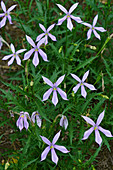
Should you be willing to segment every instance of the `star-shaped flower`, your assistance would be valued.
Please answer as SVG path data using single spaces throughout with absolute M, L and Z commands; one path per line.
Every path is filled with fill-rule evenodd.
M 89 69 L 84 75 L 82 79 L 82 80 L 77 76 L 75 74 L 71 74 L 72 77 L 79 82 L 73 89 L 73 90 L 75 94 L 81 85 L 81 94 L 85 99 L 87 95 L 87 91 L 86 93 L 84 86 L 88 87 L 90 90 L 96 90 L 96 88 L 92 85 L 84 82 L 87 78 L 89 73 Z
M 64 79 L 65 75 L 61 76 L 56 82 L 56 83 L 53 84 L 49 79 L 43 76 L 42 77 L 45 82 L 50 86 L 52 87 L 48 90 L 48 91 L 44 93 L 43 98 L 43 100 L 41 101 L 43 101 L 47 100 L 52 92 L 53 91 L 52 103 L 56 106 L 57 102 L 58 104 L 57 90 L 58 92 L 64 100 L 69 100 L 67 98 L 67 94 L 58 87 L 59 83 L 60 85 L 61 83 Z
M 49 151 L 51 150 L 52 161 L 53 161 L 56 165 L 58 161 L 58 157 L 55 151 L 55 149 L 56 149 L 64 153 L 66 153 L 71 152 L 67 150 L 64 146 L 60 146 L 55 144 L 59 138 L 61 131 L 59 131 L 54 137 L 52 141 L 52 143 L 45 137 L 44 136 L 40 136 L 44 142 L 48 145 L 50 146 L 46 147 L 44 151 L 42 152 L 41 157 L 41 161 L 45 160 Z
M 84 136 L 82 140 L 86 140 L 93 131 L 95 131 L 95 140 L 100 146 L 102 142 L 102 139 L 100 135 L 99 130 L 103 133 L 108 137 L 113 137 L 110 131 L 105 129 L 100 126 L 99 126 L 102 120 L 103 120 L 104 114 L 105 111 L 103 111 L 99 116 L 96 123 L 94 123 L 94 121 L 90 118 L 89 118 L 86 116 L 82 116 L 86 121 L 88 123 L 93 126 L 94 127 L 92 127 L 84 133 Z
M 47 45 L 48 41 L 48 35 L 53 41 L 57 41 L 55 36 L 49 33 L 49 32 L 55 25 L 56 24 L 51 24 L 53 25 L 49 26 L 47 30 L 46 29 L 43 25 L 39 23 L 40 28 L 45 32 L 43 33 L 38 36 L 37 35 L 36 42 L 40 40 L 44 35 L 45 37 L 45 45 Z
M 7 17 L 8 19 L 10 24 L 13 24 L 11 20 L 10 12 L 18 5 L 14 5 L 12 6 L 7 10 L 6 11 L 6 7 L 3 1 L 1 1 L 1 6 L 4 12 L 5 13 L 0 14 L 0 17 L 4 17 L 0 23 L 0 28 L 4 26 L 6 22 Z
M 42 119 L 41 121 L 40 114 L 37 112 L 39 111 L 36 111 L 32 113 L 31 119 L 33 122 L 34 124 L 35 122 L 35 117 L 36 119 L 37 124 L 40 128 L 41 127 Z
M 92 30 L 96 38 L 99 38 L 97 39 L 101 40 L 100 35 L 95 31 L 97 30 L 101 32 L 104 32 L 108 30 L 106 30 L 102 27 L 95 27 L 96 24 L 98 19 L 98 14 L 94 17 L 93 24 L 92 25 L 88 23 L 83 22 L 82 24 L 90 28 L 87 33 L 87 40 L 91 38 L 91 36 Z
M 65 130 L 67 129 L 68 125 L 68 120 L 66 116 L 62 115 L 62 118 L 60 120 L 60 126 L 64 127 L 62 126 L 64 126 Z
M 74 4 L 70 7 L 69 12 L 61 5 L 59 4 L 55 4 L 67 15 L 62 18 L 58 20 L 58 24 L 56 25 L 61 25 L 64 21 L 65 20 L 67 19 L 67 28 L 71 31 L 72 31 L 73 25 L 71 19 L 75 20 L 76 22 L 80 23 L 83 21 L 79 18 L 81 17 L 76 17 L 70 14 L 74 11 L 75 7 L 76 9 L 79 3 L 76 3 Z

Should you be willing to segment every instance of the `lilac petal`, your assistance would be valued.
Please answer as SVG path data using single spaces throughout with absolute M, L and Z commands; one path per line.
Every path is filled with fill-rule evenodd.
M 37 48 L 39 48 L 44 42 L 45 44 L 45 37 L 41 39 L 37 44 Z
M 97 39 L 98 38 L 100 40 L 101 40 L 100 36 L 94 29 L 93 32 Z
M 1 1 L 1 6 L 4 12 L 6 12 L 6 7 L 3 1 Z
M 98 129 L 108 137 L 113 137 L 110 131 L 103 128 L 99 126 L 98 125 Z
M 72 31 L 73 25 L 71 20 L 69 16 L 67 19 L 67 28 L 71 31 Z
M 12 5 L 7 11 L 9 12 L 13 10 L 17 5 Z
M 64 79 L 65 75 L 64 75 L 59 78 L 58 79 L 55 84 L 57 87 L 60 83 L 61 85 L 61 83 Z
M 40 136 L 44 142 L 48 145 L 51 145 L 51 142 L 45 137 L 40 135 Z
M 44 33 L 40 34 L 38 37 L 37 35 L 36 42 L 40 40 L 45 34 L 46 33 Z
M 33 122 L 34 124 L 35 122 L 35 116 L 36 112 L 33 112 L 31 118 L 31 119 Z
M 76 93 L 80 86 L 80 83 L 76 85 L 73 89 L 74 93 Z
M 11 16 L 9 15 L 7 16 L 10 24 L 13 24 L 11 20 Z
M 45 45 L 49 44 L 48 43 L 48 36 L 46 34 L 45 39 Z
M 27 118 L 28 117 L 24 116 L 24 126 L 26 129 L 27 130 L 29 126 L 29 123 L 27 122 Z
M 54 136 L 52 143 L 53 146 L 55 143 L 56 143 L 60 136 L 61 130 Z
M 0 28 L 4 26 L 6 22 L 6 16 L 1 20 L 0 24 Z
M 48 148 L 47 146 L 43 152 L 42 151 L 41 157 L 41 161 L 45 160 L 47 155 L 50 150 L 50 149 L 49 145 Z
M 98 130 L 96 128 L 95 133 L 95 141 L 100 145 L 102 143 L 102 139 Z
M 17 51 L 16 54 L 22 53 L 23 52 L 27 50 L 25 49 L 21 49 Z
M 67 16 L 64 16 L 64 17 L 58 20 L 58 24 L 56 25 L 60 25 L 66 20 Z
M 48 32 L 52 29 L 54 29 L 52 28 L 56 25 L 54 24 L 52 24 L 52 25 L 48 27 L 47 32 Z
M 12 52 L 15 53 L 15 48 L 13 44 L 11 44 L 10 47 Z
M 74 74 L 71 74 L 72 77 L 76 80 L 81 83 L 81 81 L 79 77 Z
M 92 127 L 86 131 L 85 132 L 83 137 L 82 140 L 86 140 L 90 135 L 93 131 L 94 129 L 94 127 Z
M 46 32 L 46 31 L 45 27 L 41 24 L 39 23 L 40 28 L 45 32 Z
M 57 156 L 55 151 L 53 147 L 51 150 L 51 154 L 52 160 L 56 165 L 58 161 L 58 156 Z
M 95 27 L 93 28 L 99 31 L 104 32 L 108 30 L 106 30 L 102 27 Z
M 59 88 L 57 88 L 57 90 L 60 95 L 64 100 L 69 100 L 67 98 L 67 94 L 62 90 Z
M 86 116 L 82 116 L 86 122 L 93 126 L 95 126 L 95 122 L 90 118 Z
M 47 78 L 43 76 L 42 77 L 45 83 L 46 82 L 49 86 L 53 87 L 53 83 Z
M 55 36 L 49 33 L 48 32 L 48 36 L 54 41 L 57 41 Z
M 57 102 L 58 104 L 58 99 L 56 90 L 53 91 L 52 103 L 56 106 Z
M 13 54 L 9 54 L 11 55 L 4 56 L 2 60 L 6 60 L 13 56 Z
M 66 118 L 64 119 L 64 123 L 65 131 L 67 129 L 68 125 L 68 119 Z
M 33 58 L 33 62 L 32 60 L 34 66 L 36 67 L 39 63 L 38 52 L 36 50 Z
M 96 88 L 92 85 L 88 83 L 85 83 L 83 84 L 91 90 L 96 90 Z
M 100 124 L 104 117 L 105 109 L 99 116 L 96 123 L 97 126 Z
M 45 92 L 43 96 L 43 100 L 41 101 L 46 101 L 49 97 L 53 90 L 51 87 L 47 92 Z
M 44 61 L 48 61 L 47 58 L 46 52 L 45 54 L 41 49 L 39 49 L 39 53 L 42 57 Z
M 76 17 L 72 15 L 69 16 L 74 20 L 79 23 L 83 22 L 82 21 L 80 17 Z
M 82 24 L 90 28 L 92 28 L 91 24 L 84 22 Z
M 12 64 L 14 60 L 14 57 L 13 56 L 10 60 L 9 59 L 8 66 Z
M 0 14 L 0 18 L 1 17 L 5 16 L 5 13 L 1 13 L 3 14 Z
M 17 127 L 19 127 L 20 131 L 23 129 L 23 118 L 21 117 L 20 116 L 16 123 Z
M 63 12 L 67 14 L 67 10 L 61 5 L 60 4 L 56 4 Z
M 69 10 L 70 15 L 74 10 L 75 9 L 76 9 L 79 3 L 74 3 L 76 4 L 73 4 Z
M 63 128 L 64 117 L 62 116 L 60 120 L 60 126 L 62 126 Z
M 16 60 L 18 65 L 21 65 L 21 61 L 18 55 L 16 55 Z
M 81 87 L 81 94 L 85 99 L 87 95 L 87 93 L 83 85 Z
M 67 150 L 64 146 L 54 145 L 54 148 L 64 153 L 66 153 L 71 152 Z
M 26 38 L 30 45 L 32 45 L 34 48 L 36 46 L 34 42 L 31 38 L 31 37 L 26 35 Z
M 87 39 L 88 41 L 91 37 L 92 29 L 90 28 L 87 33 Z
M 93 28 L 96 24 L 98 19 L 98 13 L 94 18 L 93 23 Z
M 36 50 L 32 49 L 30 50 L 24 54 L 24 59 L 22 60 L 26 60 L 29 59 L 32 54 L 32 53 Z
M 86 80 L 89 74 L 89 70 L 83 75 L 82 82 L 84 82 Z
M 42 121 L 38 115 L 36 115 L 36 118 L 37 124 L 39 127 L 40 129 L 42 122 Z

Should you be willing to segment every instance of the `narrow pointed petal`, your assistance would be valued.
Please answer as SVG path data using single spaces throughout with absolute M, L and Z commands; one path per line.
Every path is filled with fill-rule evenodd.
M 60 4 L 56 4 L 63 12 L 67 14 L 67 10 L 61 5 Z
M 98 13 L 94 18 L 93 23 L 93 28 L 96 24 L 98 19 Z
M 86 131 L 85 132 L 83 137 L 82 140 L 86 140 L 90 135 L 93 131 L 94 129 L 94 127 L 92 127 Z
M 52 103 L 56 106 L 58 102 L 58 99 L 56 90 L 53 91 Z
M 36 46 L 34 42 L 31 38 L 31 37 L 26 35 L 26 38 L 30 45 L 34 47 Z
M 12 5 L 7 11 L 9 12 L 13 10 L 17 5 Z
M 61 130 L 54 136 L 52 143 L 53 146 L 55 143 L 56 143 L 60 136 Z
M 21 49 L 17 51 L 16 54 L 22 53 L 23 52 L 27 50 L 25 49 Z
M 45 32 L 46 32 L 46 31 L 45 27 L 41 24 L 39 23 L 40 28 Z
M 27 122 L 27 118 L 28 117 L 24 116 L 24 126 L 26 129 L 27 130 L 29 126 L 29 123 Z
M 95 126 L 95 122 L 90 118 L 86 116 L 82 116 L 86 122 L 93 126 Z
M 64 120 L 63 115 L 60 120 L 60 124 L 59 122 L 60 126 L 64 127 L 63 126 L 63 124 Z
M 81 87 L 81 94 L 85 99 L 87 95 L 87 93 L 83 85 Z
M 17 127 L 19 127 L 20 131 L 23 129 L 23 118 L 19 117 L 19 118 L 16 123 Z
M 79 3 L 74 3 L 76 4 L 73 4 L 69 10 L 70 15 L 74 10 L 75 9 L 76 9 Z
M 97 126 L 100 124 L 104 117 L 105 109 L 99 116 L 96 123 Z
M 91 28 L 90 28 L 87 33 L 87 40 L 89 40 L 91 38 L 92 30 Z
M 38 37 L 37 35 L 36 42 L 40 40 L 41 40 L 41 38 L 46 34 L 44 33 L 40 34 Z
M 103 32 L 108 31 L 106 30 L 102 27 L 94 27 L 95 29 L 101 32 Z
M 6 16 L 1 20 L 0 24 L 0 28 L 4 26 L 6 22 Z
M 54 148 L 64 153 L 66 153 L 71 152 L 67 150 L 64 146 L 54 145 Z
M 48 36 L 46 34 L 45 39 L 45 45 L 49 44 L 48 43 Z
M 60 25 L 66 20 L 67 16 L 64 16 L 64 17 L 58 20 L 58 24 L 56 25 Z
M 69 100 L 67 98 L 67 94 L 62 90 L 59 88 L 57 88 L 57 90 L 60 95 L 64 100 Z
M 41 157 L 41 161 L 45 160 L 49 151 L 50 151 L 50 147 L 48 147 L 50 146 L 46 147 L 44 151 L 42 152 Z
M 79 77 L 74 74 L 71 74 L 72 77 L 76 80 L 81 83 L 81 81 Z
M 9 54 L 11 55 L 4 56 L 2 60 L 6 60 L 13 56 L 13 54 Z
M 15 53 L 15 48 L 13 44 L 11 44 L 10 47 L 12 52 Z
M 54 41 L 57 41 L 55 36 L 49 33 L 48 32 L 48 36 Z
M 76 85 L 73 89 L 73 90 L 75 94 L 78 90 L 80 86 L 80 83 Z
M 51 142 L 45 137 L 40 135 L 41 139 L 42 137 L 43 143 L 44 141 L 47 145 L 51 145 Z
M 83 22 L 82 21 L 80 17 L 76 17 L 72 15 L 69 16 L 74 20 L 79 23 Z
M 21 61 L 18 55 L 16 55 L 16 60 L 18 65 L 21 65 Z
M 32 61 L 35 67 L 39 64 L 38 52 L 36 50 L 33 58 L 33 61 Z
M 58 161 L 58 156 L 57 156 L 55 151 L 53 147 L 51 150 L 51 154 L 52 160 L 56 165 Z
M 85 83 L 83 84 L 91 90 L 97 90 L 94 86 L 88 83 Z
M 99 126 L 98 125 L 98 129 L 108 137 L 113 137 L 110 131 L 103 128 Z
M 57 87 L 60 83 L 61 85 L 61 83 L 64 79 L 65 75 L 64 75 L 59 78 L 58 79 L 55 84 Z
M 100 36 L 94 29 L 93 32 L 96 38 L 99 38 L 97 39 L 101 40 Z
M 38 115 L 36 115 L 36 118 L 37 124 L 39 127 L 40 129 L 41 127 L 42 121 Z
M 45 83 L 46 82 L 49 86 L 53 87 L 53 83 L 47 78 L 43 76 L 42 77 Z
M 35 122 L 35 116 L 36 112 L 33 112 L 31 118 L 31 119 L 33 122 L 34 124 Z
M 68 18 L 67 19 L 67 28 L 71 31 L 72 31 L 73 25 L 70 17 Z
M 91 24 L 84 22 L 82 24 L 90 28 L 92 28 Z
M 9 59 L 8 66 L 12 64 L 14 60 L 14 57 L 13 56 L 10 60 Z
M 49 97 L 53 90 L 51 87 L 47 92 L 45 92 L 43 96 L 43 100 L 41 101 L 46 101 Z
M 9 21 L 10 24 L 13 24 L 11 18 L 11 16 L 9 14 L 7 17 Z
M 5 13 L 1 13 L 3 14 L 0 14 L 0 18 L 1 17 L 5 16 Z
M 82 79 L 82 82 L 84 82 L 87 78 L 89 74 L 89 69 L 84 75 Z
M 67 129 L 68 125 L 68 119 L 66 117 L 64 121 L 64 125 L 65 131 Z
M 97 142 L 100 146 L 102 142 L 102 139 L 98 130 L 96 128 L 95 133 L 95 138 L 96 144 Z
M 1 1 L 1 6 L 4 12 L 6 12 L 6 7 L 3 1 Z
M 39 48 L 44 42 L 45 44 L 45 37 L 41 39 L 37 44 L 37 48 Z
M 39 49 L 39 53 L 43 59 L 44 61 L 48 61 L 47 58 L 46 52 L 45 54 L 41 49 Z
M 48 32 L 52 29 L 54 29 L 52 28 L 56 25 L 54 24 L 52 24 L 52 25 L 48 27 L 47 32 Z
M 32 54 L 34 51 L 34 49 L 32 49 L 30 50 L 24 54 L 24 59 L 22 60 L 26 60 L 29 59 Z

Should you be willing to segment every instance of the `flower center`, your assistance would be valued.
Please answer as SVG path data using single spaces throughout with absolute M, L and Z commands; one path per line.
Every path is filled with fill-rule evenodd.
M 83 83 L 80 84 L 83 85 Z
M 21 115 L 22 118 L 24 118 L 24 115 Z
M 92 30 L 94 30 L 94 27 L 92 27 Z
M 48 33 L 45 33 L 45 35 L 48 35 Z
M 67 17 L 68 18 L 71 16 L 68 14 Z
M 53 90 L 57 90 L 54 86 Z
M 38 51 L 38 49 L 35 49 L 35 51 Z
M 16 57 L 16 54 L 12 55 L 15 57 Z
M 6 14 L 5 12 L 5 16 L 8 16 L 7 12 Z
M 50 149 L 55 148 L 53 147 L 55 146 L 51 145 Z
M 94 130 L 98 129 L 96 125 L 94 128 Z
M 63 119 L 65 120 L 66 119 L 65 115 Z

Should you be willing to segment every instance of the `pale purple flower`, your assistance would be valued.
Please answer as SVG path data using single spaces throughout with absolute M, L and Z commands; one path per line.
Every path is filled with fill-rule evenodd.
M 66 116 L 62 115 L 62 118 L 60 120 L 60 126 L 64 127 L 62 126 L 64 126 L 65 130 L 67 129 L 68 125 L 68 120 Z
M 59 138 L 61 131 L 61 129 L 54 137 L 52 141 L 52 143 L 45 137 L 44 136 L 40 136 L 44 142 L 48 145 L 50 146 L 46 147 L 44 151 L 42 152 L 41 157 L 41 161 L 45 160 L 47 155 L 50 150 L 51 150 L 51 156 L 52 160 L 56 165 L 58 161 L 58 157 L 55 151 L 55 149 L 56 149 L 64 153 L 66 153 L 71 152 L 67 150 L 64 146 L 60 146 L 55 144 Z
M 3 45 L 2 41 L 2 37 L 0 35 L 0 51 Z
M 113 137 L 110 131 L 105 129 L 100 126 L 99 126 L 102 120 L 103 120 L 104 114 L 105 111 L 103 111 L 99 116 L 95 125 L 94 121 L 86 116 L 82 116 L 86 121 L 88 123 L 93 126 L 94 127 L 92 127 L 84 133 L 84 136 L 82 140 L 83 140 L 87 139 L 92 132 L 95 131 L 95 140 L 100 146 L 102 142 L 102 139 L 100 135 L 99 130 L 103 133 L 108 137 Z
M 53 41 L 57 41 L 55 36 L 49 33 L 49 32 L 55 25 L 56 24 L 51 24 L 53 25 L 49 26 L 47 30 L 46 29 L 43 25 L 39 23 L 40 28 L 45 32 L 43 33 L 38 36 L 37 35 L 36 42 L 40 40 L 44 35 L 45 37 L 45 45 L 47 45 L 48 41 L 48 35 Z
M 72 15 L 71 14 L 78 5 L 80 3 L 77 3 L 73 4 L 69 10 L 69 13 L 62 5 L 58 4 L 55 4 L 67 15 L 62 18 L 58 20 L 58 24 L 56 25 L 61 25 L 64 21 L 65 20 L 67 19 L 67 28 L 71 31 L 72 31 L 73 25 L 71 19 L 75 20 L 76 22 L 80 23 L 83 21 L 79 18 L 81 17 L 76 17 Z
M 21 65 L 21 61 L 18 55 L 18 54 L 23 52 L 27 50 L 25 49 L 21 49 L 16 52 L 15 53 L 15 48 L 13 44 L 10 45 L 11 51 L 14 53 L 3 57 L 2 61 L 3 60 L 6 60 L 10 58 L 11 58 L 8 63 L 8 66 L 12 64 L 14 60 L 15 58 L 17 63 L 19 65 Z
M 84 86 L 88 87 L 90 90 L 96 90 L 96 88 L 92 85 L 88 83 L 84 82 L 87 78 L 89 73 L 89 69 L 84 75 L 82 79 L 82 80 L 77 76 L 75 74 L 71 74 L 72 77 L 79 82 L 73 89 L 73 90 L 75 94 L 81 85 L 81 94 L 85 99 L 87 95 L 87 93 L 85 89 Z
M 96 24 L 98 19 L 98 14 L 94 17 L 93 24 L 92 25 L 88 23 L 83 22 L 82 24 L 90 28 L 87 33 L 87 40 L 90 39 L 92 31 L 93 31 L 94 34 L 96 38 L 99 38 L 97 39 L 101 40 L 100 35 L 95 31 L 97 30 L 101 32 L 104 32 L 108 30 L 106 30 L 102 27 L 95 27 Z
M 29 36 L 26 35 L 26 38 L 30 45 L 34 46 L 33 47 L 32 49 L 25 53 L 23 61 L 24 60 L 26 60 L 30 58 L 30 57 L 33 53 L 34 51 L 34 54 L 33 61 L 32 61 L 35 67 L 39 64 L 38 52 L 40 54 L 44 61 L 48 61 L 47 58 L 46 52 L 45 54 L 40 48 L 41 45 L 45 42 L 45 38 L 41 39 L 37 44 L 36 46 L 34 42 Z
M 29 126 L 29 124 L 27 120 L 27 117 L 30 121 L 30 117 L 28 112 L 22 112 L 24 111 L 20 112 L 20 116 L 17 121 L 16 124 L 18 128 L 19 126 L 20 132 L 25 126 L 26 130 L 27 130 Z
M 56 106 L 57 102 L 58 104 L 57 90 L 60 95 L 64 100 L 69 100 L 67 98 L 67 94 L 57 86 L 60 84 L 61 84 L 61 83 L 64 79 L 65 75 L 62 76 L 56 81 L 57 82 L 53 84 L 49 79 L 43 76 L 42 77 L 45 82 L 50 86 L 52 87 L 48 90 L 48 91 L 44 93 L 43 98 L 43 100 L 41 101 L 43 101 L 47 100 L 52 92 L 53 91 L 52 103 Z
M 4 26 L 6 22 L 7 17 L 8 19 L 10 24 L 13 24 L 11 20 L 10 12 L 18 5 L 13 5 L 7 10 L 6 11 L 6 7 L 3 1 L 1 1 L 1 6 L 4 12 L 5 13 L 0 14 L 0 17 L 5 17 L 1 20 L 0 24 L 0 28 Z
M 41 121 L 40 115 L 38 111 L 36 111 L 32 113 L 31 119 L 33 122 L 34 124 L 35 122 L 35 118 L 37 123 L 37 124 L 40 128 L 41 127 L 42 119 Z

